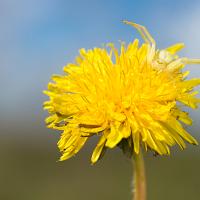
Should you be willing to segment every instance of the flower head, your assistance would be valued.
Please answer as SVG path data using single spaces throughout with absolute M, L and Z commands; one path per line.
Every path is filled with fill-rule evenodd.
M 44 103 L 44 108 L 48 110 L 50 115 L 46 120 L 48 127 L 62 131 L 61 137 L 58 143 L 58 147 L 62 153 L 60 160 L 64 160 L 69 158 L 77 153 L 91 136 L 98 135 L 99 141 L 93 152 L 91 160 L 93 164 L 102 156 L 106 148 L 113 148 L 117 145 L 125 151 L 134 152 L 138 154 L 142 147 L 153 151 L 161 155 L 170 154 L 169 147 L 178 144 L 182 149 L 186 148 L 184 140 L 192 144 L 197 144 L 197 141 L 183 128 L 182 123 L 191 125 L 192 121 L 186 112 L 182 111 L 183 104 L 184 105 L 195 109 L 200 101 L 195 95 L 198 93 L 193 91 L 194 87 L 200 84 L 200 79 L 194 79 L 186 80 L 186 76 L 190 73 L 188 71 L 184 72 L 182 70 L 186 64 L 195 63 L 200 63 L 200 60 L 195 59 L 181 58 L 176 54 L 184 45 L 180 43 L 162 50 L 157 49 L 155 42 L 145 27 L 134 23 L 125 21 L 126 24 L 130 24 L 139 31 L 145 42 L 140 46 L 137 38 L 126 47 L 123 43 L 119 53 L 113 44 L 109 44 L 109 50 L 100 48 L 96 48 L 89 50 L 81 49 L 75 64 L 69 64 L 64 67 L 64 75 L 56 75 L 52 76 L 53 83 L 48 83 L 48 91 L 44 92 L 49 96 L 50 100 Z

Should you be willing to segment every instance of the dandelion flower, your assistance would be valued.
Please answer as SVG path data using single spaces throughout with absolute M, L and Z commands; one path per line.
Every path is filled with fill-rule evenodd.
M 100 138 L 93 152 L 91 160 L 93 164 L 102 156 L 107 148 L 119 147 L 126 153 L 139 154 L 142 148 L 146 150 L 150 150 L 160 155 L 166 155 L 170 154 L 170 147 L 178 144 L 182 150 L 186 147 L 185 142 L 197 145 L 197 141 L 183 128 L 183 123 L 187 125 L 191 125 L 192 121 L 187 112 L 183 111 L 184 105 L 193 109 L 197 108 L 200 99 L 196 97 L 197 92 L 192 89 L 200 84 L 200 79 L 195 79 L 185 80 L 190 71 L 182 71 L 186 64 L 200 63 L 199 59 L 190 59 L 178 56 L 177 52 L 183 48 L 185 44 L 179 43 L 162 50 L 157 49 L 155 41 L 145 27 L 135 23 L 124 21 L 125 23 L 137 28 L 145 42 L 140 45 L 137 39 L 127 45 L 122 44 L 119 52 L 113 44 L 108 44 L 108 48 L 96 48 L 89 50 L 81 49 L 75 63 L 66 65 L 63 70 L 64 75 L 52 75 L 52 81 L 48 85 L 48 90 L 44 92 L 49 96 L 49 101 L 44 102 L 44 107 L 50 114 L 46 121 L 48 127 L 54 129 L 62 131 L 61 137 L 58 143 L 58 147 L 62 153 L 60 160 L 63 161 L 75 155 L 84 145 L 89 138 L 96 135 Z

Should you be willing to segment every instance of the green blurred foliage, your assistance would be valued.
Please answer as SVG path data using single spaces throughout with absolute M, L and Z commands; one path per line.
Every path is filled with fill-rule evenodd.
M 115 199 L 113 200 L 131 199 L 132 181 L 132 162 L 122 154 L 122 152 L 118 149 L 108 151 L 102 160 L 100 160 L 97 164 L 92 166 L 89 159 L 96 140 L 92 139 L 77 156 L 69 160 L 62 162 L 56 162 L 59 157 L 59 153 L 56 147 L 56 143 L 60 135 L 44 127 L 39 129 L 35 128 L 37 123 L 28 128 L 20 127 L 13 129 L 7 130 L 1 139 L 0 144 L 1 149 L 0 153 L 1 157 L 0 174 L 0 199 L 5 200 L 85 200 L 98 200 Z M 199 147 L 190 146 L 187 150 L 175 153 L 175 149 L 170 157 L 156 157 L 151 153 L 145 154 L 146 167 L 148 183 L 148 200 L 193 200 L 199 199 L 200 193 L 199 170 L 200 166 Z M 18 133 L 24 129 L 27 134 L 23 133 Z M 34 135 L 34 131 L 38 133 Z

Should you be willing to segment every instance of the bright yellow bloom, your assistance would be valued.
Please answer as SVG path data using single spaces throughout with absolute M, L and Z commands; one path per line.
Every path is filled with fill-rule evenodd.
M 192 91 L 194 87 L 200 84 L 200 79 L 185 80 L 189 72 L 185 72 L 181 71 L 186 64 L 195 63 L 200 63 L 200 60 L 178 57 L 177 52 L 185 46 L 181 43 L 177 44 L 162 50 L 156 49 L 155 41 L 144 27 L 134 23 L 125 21 L 125 23 L 132 25 L 139 31 L 145 42 L 140 47 L 137 38 L 126 47 L 122 44 L 119 53 L 113 44 L 109 44 L 109 50 L 98 48 L 90 50 L 81 49 L 75 64 L 69 64 L 64 67 L 64 75 L 55 75 L 52 77 L 53 83 L 48 83 L 48 91 L 44 91 L 51 99 L 44 103 L 44 108 L 48 110 L 51 115 L 45 120 L 49 128 L 60 130 L 63 132 L 58 144 L 59 149 L 63 154 L 60 160 L 64 160 L 69 158 L 77 153 L 91 136 L 97 135 L 100 139 L 93 152 L 91 160 L 93 164 L 99 159 L 107 148 L 113 148 L 117 145 L 125 151 L 134 152 L 138 154 L 142 146 L 147 150 L 151 150 L 161 155 L 170 154 L 169 147 L 178 144 L 182 149 L 186 148 L 184 140 L 192 144 L 197 144 L 197 141 L 182 127 L 182 123 L 191 125 L 192 121 L 186 112 L 180 110 L 184 105 L 195 109 L 200 101 L 196 96 L 197 92 Z

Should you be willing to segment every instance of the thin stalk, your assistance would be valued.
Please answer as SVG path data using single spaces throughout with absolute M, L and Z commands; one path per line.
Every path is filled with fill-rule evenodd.
M 145 169 L 143 157 L 141 150 L 137 155 L 136 152 L 133 156 L 133 163 L 134 171 L 133 178 L 134 182 L 133 188 L 134 186 L 133 193 L 133 200 L 146 200 L 146 182 Z

